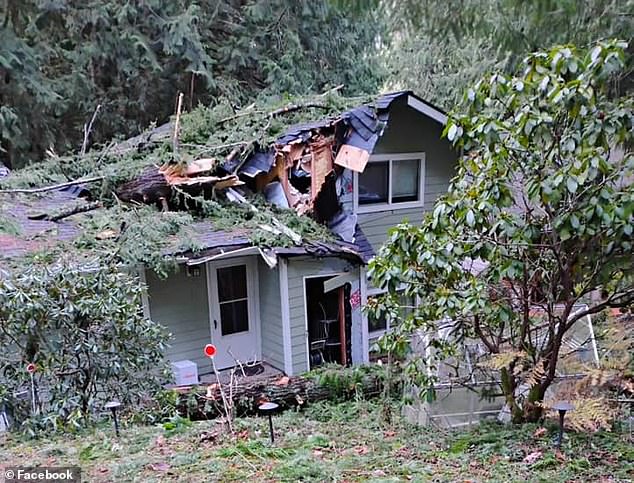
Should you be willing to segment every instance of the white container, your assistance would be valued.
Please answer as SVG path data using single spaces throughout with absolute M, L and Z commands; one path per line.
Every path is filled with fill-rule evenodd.
M 184 386 L 195 385 L 199 384 L 197 364 L 189 360 L 184 360 L 170 363 L 175 377 L 175 382 L 177 386 Z

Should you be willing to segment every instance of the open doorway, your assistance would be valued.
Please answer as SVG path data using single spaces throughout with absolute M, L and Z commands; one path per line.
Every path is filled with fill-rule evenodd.
M 351 347 L 350 340 L 351 326 L 350 287 L 349 283 L 328 292 L 324 292 L 324 282 L 333 277 L 315 277 L 305 279 L 305 291 L 306 295 L 309 360 L 311 369 L 326 363 L 336 363 L 344 365 L 348 365 L 351 359 Z

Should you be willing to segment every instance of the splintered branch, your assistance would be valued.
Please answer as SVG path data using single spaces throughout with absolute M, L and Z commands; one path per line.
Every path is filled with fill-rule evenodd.
M 80 156 L 84 156 L 87 150 L 89 139 L 90 134 L 92 130 L 93 124 L 101 108 L 101 104 L 98 104 L 95 110 L 89 123 L 84 125 L 84 137 L 82 145 L 80 152 Z
M 181 92 L 178 97 L 178 101 L 175 120 L 173 138 L 173 148 L 174 156 L 178 162 L 179 158 L 179 139 L 180 121 L 184 96 L 185 95 Z

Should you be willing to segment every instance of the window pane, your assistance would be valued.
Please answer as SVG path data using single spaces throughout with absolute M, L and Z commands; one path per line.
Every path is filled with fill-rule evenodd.
M 220 305 L 221 327 L 221 331 L 223 336 L 239 332 L 249 331 L 248 310 L 248 303 L 246 299 L 241 301 L 231 302 L 227 302 Z
M 413 311 L 414 304 L 413 297 L 406 296 L 403 292 L 399 291 L 398 298 L 398 303 L 401 308 L 400 315 L 395 320 L 391 320 L 389 326 L 390 329 L 396 326 Z M 376 317 L 371 314 L 368 314 L 368 328 L 369 332 L 380 331 L 384 331 L 388 329 L 387 314 L 383 314 L 381 317 Z M 367 299 L 371 302 L 372 298 Z
M 387 323 L 386 319 L 384 315 L 378 318 L 372 315 L 368 315 L 368 332 L 382 331 L 387 330 Z
M 217 278 L 219 302 L 227 301 L 247 298 L 246 265 L 239 265 L 237 266 L 226 267 L 217 269 Z
M 392 203 L 415 201 L 419 200 L 420 164 L 420 160 L 408 159 L 406 160 L 394 160 L 392 163 Z
M 358 191 L 358 199 L 360 205 L 379 203 L 387 203 L 388 195 L 388 161 L 383 162 L 371 162 L 367 164 L 365 170 L 358 177 L 359 184 Z

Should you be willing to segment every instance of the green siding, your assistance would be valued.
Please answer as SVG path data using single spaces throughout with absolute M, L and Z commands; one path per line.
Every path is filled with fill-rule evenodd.
M 326 276 L 344 272 L 346 268 L 350 269 L 351 265 L 347 261 L 334 258 L 325 258 L 321 259 L 300 257 L 289 260 L 288 267 L 289 308 L 291 332 L 292 360 L 293 374 L 300 374 L 308 370 L 307 351 L 307 339 L 305 313 L 304 286 L 304 276 Z
M 188 277 L 185 268 L 171 274 L 165 279 L 158 278 L 153 272 L 147 271 L 146 278 L 151 318 L 167 327 L 172 335 L 171 344 L 167 351 L 167 356 L 170 361 L 189 360 L 195 362 L 198 366 L 199 373 L 205 373 L 210 371 L 209 361 L 204 357 L 203 352 L 204 345 L 210 342 L 211 338 L 210 330 L 205 266 L 200 264 L 201 272 L 200 277 Z
M 261 336 L 262 358 L 264 360 L 280 370 L 284 370 L 284 356 L 280 291 L 279 274 L 279 268 L 271 269 L 260 259 L 258 263 L 259 279 L 260 314 L 261 328 Z
M 454 175 L 457 156 L 446 139 L 441 139 L 442 125 L 407 106 L 406 98 L 394 104 L 390 111 L 390 120 L 385 132 L 374 149 L 374 154 L 384 154 L 418 152 L 425 152 L 425 166 L 424 207 L 359 214 L 359 223 L 374 249 L 378 250 L 382 244 L 386 241 L 389 228 L 394 226 L 406 219 L 411 223 L 421 223 L 424 212 L 432 209 L 436 199 L 447 191 L 450 180 Z

